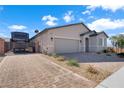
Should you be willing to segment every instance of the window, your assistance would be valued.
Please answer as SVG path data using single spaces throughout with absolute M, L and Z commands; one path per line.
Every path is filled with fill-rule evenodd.
M 99 46 L 102 46 L 103 44 L 103 39 L 101 38 L 99 38 Z
M 99 38 L 99 46 L 103 46 L 102 47 L 106 46 L 106 41 L 107 43 L 106 38 Z
M 107 43 L 107 39 L 105 38 L 104 38 L 104 45 L 105 47 Z

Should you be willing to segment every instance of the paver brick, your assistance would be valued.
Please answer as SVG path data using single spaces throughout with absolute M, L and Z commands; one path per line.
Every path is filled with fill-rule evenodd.
M 56 65 L 52 64 L 51 60 L 49 60 L 45 58 L 40 54 L 28 54 L 26 55 L 17 55 L 9 56 L 5 57 L 5 58 L 0 64 L 0 87 L 16 87 L 14 88 L 21 87 L 29 87 L 27 88 L 34 87 L 32 88 L 39 87 L 59 87 L 91 87 L 95 84 L 93 82 L 84 78 L 84 79 L 79 77 L 72 73 L 64 69 L 63 69 Z

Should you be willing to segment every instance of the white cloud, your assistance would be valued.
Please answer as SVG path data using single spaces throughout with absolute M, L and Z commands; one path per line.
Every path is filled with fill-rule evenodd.
M 117 35 L 115 33 L 111 33 L 110 35 L 109 33 L 109 37 Z
M 79 22 L 80 21 L 86 22 L 85 21 L 83 18 L 79 18 Z
M 12 25 L 7 27 L 11 30 L 23 30 L 27 28 L 26 26 L 20 25 Z
M 121 33 L 119 34 L 123 34 L 124 36 L 124 32 L 123 32 Z
M 93 16 L 89 16 L 88 19 L 95 19 L 95 17 Z
M 66 23 L 73 21 L 74 19 L 73 11 L 67 11 L 69 12 L 65 13 L 65 16 L 63 18 Z
M 124 19 L 110 20 L 112 19 L 106 18 L 108 19 L 102 18 L 97 20 L 96 20 L 91 23 L 87 24 L 90 29 L 94 30 L 94 29 L 99 31 L 100 30 L 111 30 L 119 28 L 124 28 Z
M 56 21 L 59 19 L 50 15 L 46 15 L 48 16 L 44 16 L 43 15 L 42 20 L 46 22 L 46 25 L 50 26 L 54 26 L 58 24 L 57 23 Z
M 91 13 L 91 11 L 88 10 L 84 11 L 81 13 L 85 15 L 86 14 L 90 15 Z
M 1 33 L 0 34 L 1 39 L 3 37 L 7 37 L 5 34 Z
M 81 13 L 85 15 L 86 14 L 90 15 L 92 12 L 93 11 L 96 9 L 96 6 L 90 6 L 92 5 L 88 6 L 87 6 L 85 11 L 84 11 Z
M 93 11 L 97 8 L 102 8 L 104 10 L 112 10 L 110 11 L 115 12 L 120 9 L 124 9 L 124 5 L 89 5 L 91 6 L 87 6 L 87 8 L 89 11 Z
M 81 13 L 84 14 L 88 14 L 89 15 L 94 11 L 95 11 L 96 8 L 102 8 L 104 10 L 108 11 L 109 10 L 113 12 L 117 12 L 116 11 L 121 9 L 124 10 L 124 5 L 89 5 L 85 8 L 87 9 Z

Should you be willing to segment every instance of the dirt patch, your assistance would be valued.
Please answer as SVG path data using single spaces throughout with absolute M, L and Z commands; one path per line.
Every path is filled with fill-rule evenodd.
M 104 62 L 98 63 L 79 63 L 80 66 L 78 67 L 72 66 L 68 66 L 67 63 L 69 61 L 58 61 L 57 58 L 51 57 L 53 56 L 43 55 L 45 57 L 62 66 L 74 72 L 75 73 L 76 73 L 94 82 L 96 82 L 96 84 L 98 84 L 113 73 L 114 72 L 121 68 L 124 64 L 124 63 L 119 62 L 121 63 L 111 63 L 113 62 L 109 63 L 110 62 L 104 63 L 106 62 L 102 63 Z M 97 72 L 93 73 L 88 70 L 88 69 L 92 69 L 88 67 L 92 67 L 94 71 L 98 71 L 98 74 Z

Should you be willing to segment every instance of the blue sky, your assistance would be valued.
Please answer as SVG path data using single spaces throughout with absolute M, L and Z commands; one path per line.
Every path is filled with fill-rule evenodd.
M 12 6 L 0 6 L 0 36 L 3 37 L 10 37 L 10 32 L 15 31 L 21 31 L 30 33 L 30 37 L 33 37 L 31 36 L 35 35 L 34 30 L 37 29 L 41 31 L 45 28 L 69 24 L 81 22 L 85 23 L 91 30 L 101 31 L 105 31 L 109 36 L 122 33 L 123 35 L 124 31 L 124 6 L 98 6 L 100 5 L 94 6 L 90 5 L 84 6 L 74 5 L 76 6 L 57 6 L 51 5 L 31 6 L 32 5 L 24 6 L 14 6 L 10 5 Z

